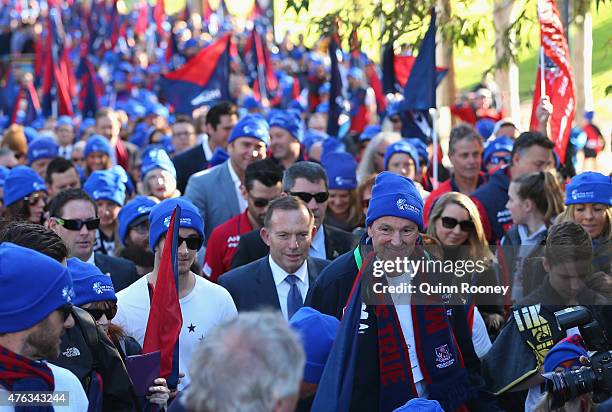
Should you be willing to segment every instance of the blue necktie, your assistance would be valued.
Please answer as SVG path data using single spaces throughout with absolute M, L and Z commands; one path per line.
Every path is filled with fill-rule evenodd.
M 300 279 L 295 275 L 288 275 L 285 279 L 290 285 L 290 289 L 287 298 L 287 303 L 288 321 L 292 317 L 295 312 L 303 306 L 303 299 L 299 289 L 297 283 Z

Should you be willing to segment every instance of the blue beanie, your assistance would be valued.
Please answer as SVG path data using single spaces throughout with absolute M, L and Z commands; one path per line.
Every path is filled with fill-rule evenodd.
M 329 138 L 322 141 L 322 145 L 321 158 L 329 154 L 341 152 L 342 153 L 346 152 L 346 147 L 344 143 L 339 139 L 334 137 L 333 138 Z
M 28 146 L 28 164 L 31 165 L 35 161 L 41 159 L 45 159 L 57 157 L 59 154 L 59 146 L 53 138 L 49 137 L 39 137 L 32 141 Z
M 7 177 L 11 170 L 4 166 L 0 166 L 0 187 L 4 187 L 5 181 Z
M 419 192 L 412 180 L 392 172 L 382 172 L 376 178 L 375 183 L 372 189 L 372 194 L 366 218 L 366 227 L 370 226 L 376 219 L 386 216 L 393 216 L 409 220 L 417 224 L 419 230 L 423 230 L 423 201 Z
M 92 264 L 82 261 L 78 258 L 73 257 L 67 260 L 67 265 L 68 271 L 72 279 L 75 295 L 73 302 L 75 305 L 80 306 L 88 303 L 104 301 L 108 300 L 117 301 L 113 284 L 110 276 L 103 274 L 99 268 Z
M 67 116 L 60 116 L 57 121 L 56 123 L 56 127 L 65 126 L 73 126 L 73 122 L 71 117 Z
M 388 165 L 391 158 L 394 154 L 399 153 L 404 153 L 408 155 L 412 158 L 415 165 L 415 170 L 418 172 L 420 168 L 419 156 L 416 148 L 409 143 L 403 140 L 399 141 L 389 145 L 385 153 L 384 160 L 384 164 L 385 170 L 388 170 Z
M 544 373 L 552 372 L 562 363 L 571 360 L 575 360 L 576 366 L 580 365 L 579 358 L 582 356 L 588 357 L 588 354 L 585 348 L 584 342 L 581 336 L 577 334 L 575 334 L 560 341 L 549 350 L 544 359 Z
M 157 146 L 153 146 L 146 149 L 142 155 L 141 175 L 144 181 L 146 174 L 155 169 L 161 169 L 170 172 L 176 180 L 176 170 L 172 161 L 167 153 L 162 147 Z
M 305 133 L 304 138 L 302 142 L 306 151 L 310 150 L 311 146 L 316 143 L 324 141 L 330 137 L 329 135 L 324 132 L 313 129 L 308 129 Z
M 121 181 L 125 184 L 128 197 L 132 195 L 133 194 L 135 189 L 132 181 L 125 170 L 121 165 L 115 165 L 108 170 L 110 170 L 119 176 Z
M 55 310 L 64 305 L 70 303 L 74 295 L 73 286 L 67 268 L 55 260 L 34 250 L 22 247 L 9 242 L 3 242 L 0 246 L 0 333 L 11 333 L 25 330 L 39 323 Z
M 306 111 L 306 107 L 297 99 L 293 99 L 287 106 L 287 109 L 290 110 L 295 110 L 301 113 L 305 112 Z
M 506 136 L 500 136 L 493 140 L 488 144 L 484 150 L 483 157 L 483 165 L 487 165 L 490 161 L 492 156 L 494 152 L 506 152 L 511 153 L 513 148 L 514 141 Z
M 109 141 L 105 137 L 96 134 L 89 137 L 86 144 L 84 151 L 84 157 L 86 158 L 90 153 L 95 152 L 103 153 L 111 157 L 112 150 Z
M 485 140 L 487 139 L 493 134 L 496 123 L 493 120 L 486 118 L 477 121 L 476 125 L 476 129 L 480 136 Z
M 369 141 L 373 139 L 376 135 L 382 131 L 382 129 L 380 125 L 369 125 L 364 128 L 364 129 L 362 133 L 360 134 L 359 139 L 360 142 Z
M 339 327 L 339 320 L 332 316 L 324 314 L 310 307 L 305 306 L 296 311 L 289 323 L 293 330 L 297 332 L 301 339 L 306 356 L 306 361 L 303 378 L 305 382 L 310 383 L 318 384 L 320 380 Z
M 248 110 L 258 109 L 262 109 L 263 107 L 262 105 L 255 97 L 251 96 L 246 96 L 243 101 L 242 107 Z
M 16 166 L 10 171 L 5 180 L 4 187 L 4 203 L 6 207 L 24 198 L 34 192 L 43 190 L 47 192 L 47 188 L 43 180 L 32 168 L 25 166 Z
M 244 117 L 234 126 L 228 139 L 229 144 L 238 138 L 243 137 L 251 137 L 260 140 L 268 146 L 269 140 L 269 128 L 264 118 L 258 115 L 249 114 Z
M 333 152 L 324 155 L 321 160 L 321 163 L 325 170 L 328 176 L 329 185 L 329 189 L 341 189 L 348 190 L 355 189 L 357 186 L 356 170 L 357 164 L 353 156 L 345 152 Z
M 126 186 L 119 174 L 112 170 L 103 170 L 99 171 L 95 171 L 89 176 L 82 189 L 89 194 L 94 201 L 103 200 L 109 200 L 121 206 L 124 204 L 126 195 Z
M 350 68 L 347 74 L 348 77 L 352 77 L 356 79 L 361 80 L 363 77 L 363 72 L 360 68 L 356 67 L 351 67 L 353 68 Z
M 125 239 L 127 235 L 130 224 L 140 217 L 144 216 L 148 217 L 151 210 L 157 203 L 150 198 L 142 195 L 138 195 L 124 206 L 120 211 L 118 215 L 118 220 L 119 228 L 118 230 L 120 239 L 123 245 L 125 245 Z
M 229 160 L 229 155 L 223 148 L 219 147 L 217 147 L 213 152 L 213 153 L 210 160 L 208 161 L 209 167 L 213 167 L 220 164 L 224 163 L 228 158 Z
M 193 228 L 204 239 L 204 223 L 199 213 L 198 209 L 194 206 L 192 202 L 185 198 L 175 198 L 173 199 L 167 199 L 154 206 L 151 210 L 149 217 L 149 246 L 153 252 L 159 241 L 160 237 L 166 233 L 169 227 L 171 217 L 177 205 L 181 207 L 180 228 Z
M 418 154 L 419 158 L 419 162 L 424 158 L 426 162 L 426 166 L 429 166 L 430 164 L 429 154 L 427 150 L 427 145 L 422 139 L 415 137 L 411 138 L 405 138 L 404 140 L 415 148 Z
M 422 398 L 413 398 L 406 403 L 402 406 L 393 410 L 393 412 L 444 412 L 444 410 L 440 404 L 437 400 L 433 400 Z
M 30 126 L 27 126 L 22 129 L 26 138 L 27 143 L 29 144 L 35 140 L 39 138 L 39 136 L 38 131 L 34 128 Z
M 318 92 L 320 94 L 329 94 L 331 90 L 331 85 L 329 82 L 325 82 L 319 87 Z
M 278 127 L 286 130 L 290 133 L 292 137 L 301 142 L 303 138 L 304 132 L 304 128 L 302 120 L 298 114 L 292 111 L 282 111 L 278 110 L 271 115 L 268 120 L 269 127 Z
M 584 172 L 574 176 L 566 187 L 566 198 L 565 205 L 592 203 L 603 204 L 608 206 L 612 206 L 612 178 L 596 172 Z

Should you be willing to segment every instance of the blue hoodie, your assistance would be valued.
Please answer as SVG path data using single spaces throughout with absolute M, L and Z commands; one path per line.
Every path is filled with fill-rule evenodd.
M 509 171 L 509 166 L 495 172 L 484 185 L 480 186 L 470 197 L 480 202 L 479 209 L 480 212 L 486 211 L 486 216 L 481 216 L 487 237 L 487 240 L 491 243 L 495 242 L 505 234 L 513 224 L 510 212 L 506 207 L 508 200 L 508 190 L 510 182 Z M 488 221 L 488 226 L 485 221 Z M 491 229 L 488 232 L 487 228 Z

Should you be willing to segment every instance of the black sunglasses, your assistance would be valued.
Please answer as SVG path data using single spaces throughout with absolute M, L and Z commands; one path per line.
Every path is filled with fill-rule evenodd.
M 99 227 L 100 219 L 96 218 L 96 219 L 83 220 L 79 219 L 65 219 L 57 217 L 53 217 L 58 224 L 64 227 L 68 230 L 75 231 L 79 231 L 84 226 L 86 226 L 87 230 L 94 230 Z
M 269 204 L 270 200 L 262 198 L 252 198 L 253 200 L 253 204 L 257 207 L 261 208 L 266 206 Z
M 190 237 L 184 238 L 180 236 L 178 238 L 178 246 L 182 245 L 183 242 L 185 242 L 187 246 L 188 249 L 193 250 L 198 250 L 202 247 L 203 241 L 204 240 L 200 237 Z
M 305 192 L 289 192 L 290 195 L 295 196 L 299 198 L 307 204 L 314 198 L 317 203 L 322 203 L 328 200 L 329 196 L 329 192 L 321 192 L 313 194 Z
M 460 226 L 460 230 L 464 232 L 468 232 L 474 230 L 475 228 L 474 224 L 471 220 L 459 221 L 457 219 L 450 217 L 441 217 L 442 224 L 444 228 L 449 229 L 454 229 L 458 225 Z
M 72 313 L 72 304 L 66 304 L 57 308 L 56 310 L 59 311 L 63 318 L 64 323 Z
M 97 321 L 99 321 L 103 315 L 106 315 L 106 317 L 109 321 L 113 319 L 115 316 L 117 312 L 117 306 L 116 304 L 112 304 L 111 306 L 104 309 L 86 308 L 82 308 L 86 311 Z

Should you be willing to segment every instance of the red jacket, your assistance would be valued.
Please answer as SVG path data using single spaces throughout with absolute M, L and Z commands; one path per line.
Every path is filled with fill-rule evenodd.
M 232 258 L 237 249 L 242 234 L 252 231 L 253 229 L 247 215 L 248 208 L 242 213 L 232 218 L 214 229 L 208 241 L 205 255 L 203 272 L 210 280 L 216 282 L 219 277 L 230 269 Z

